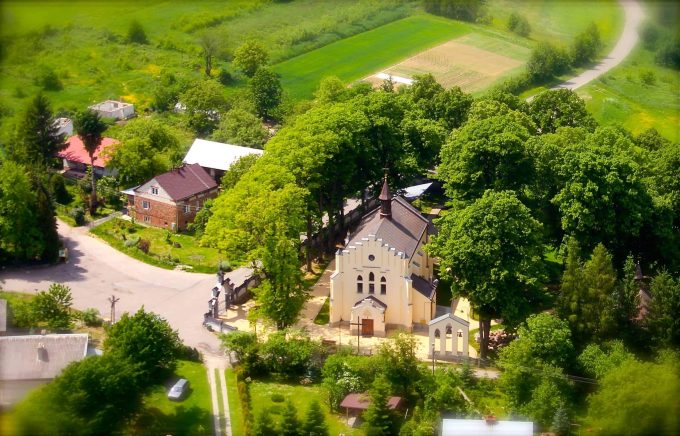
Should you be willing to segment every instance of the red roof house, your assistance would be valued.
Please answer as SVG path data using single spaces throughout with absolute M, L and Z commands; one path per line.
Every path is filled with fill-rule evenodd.
M 61 151 L 56 155 L 64 160 L 64 170 L 77 173 L 84 173 L 88 165 L 90 165 L 90 158 L 80 137 L 74 134 L 67 141 L 67 147 Z M 99 175 L 107 175 L 112 171 L 107 171 L 106 166 L 109 160 L 106 155 L 101 155 L 102 151 L 119 142 L 114 138 L 103 138 L 101 143 L 94 153 L 94 171 Z
M 130 216 L 143 223 L 172 230 L 184 230 L 194 219 L 196 214 L 203 206 L 206 200 L 216 197 L 220 187 L 211 176 L 198 164 L 186 165 L 159 175 L 137 187 L 126 191 L 128 195 L 128 209 Z

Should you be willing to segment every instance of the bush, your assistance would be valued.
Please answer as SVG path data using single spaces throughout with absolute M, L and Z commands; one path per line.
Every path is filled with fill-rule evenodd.
M 50 180 L 51 186 L 51 192 L 55 201 L 60 204 L 64 205 L 68 204 L 72 201 L 72 197 L 66 188 L 64 180 L 62 176 L 58 174 L 53 174 Z
M 125 240 L 124 245 L 126 247 L 136 247 L 140 240 L 140 238 L 138 237 L 132 237 L 130 238 Z
M 218 75 L 218 80 L 221 84 L 226 86 L 231 84 L 235 81 L 234 80 L 232 76 L 226 69 L 227 68 L 221 68 Z
M 148 40 L 147 36 L 142 26 L 138 21 L 134 20 L 130 24 L 128 31 L 127 38 L 127 43 L 147 44 Z
M 86 326 L 97 327 L 101 326 L 103 321 L 98 310 L 94 308 L 88 308 L 81 312 L 80 318 Z
M 531 27 L 527 19 L 517 13 L 513 12 L 509 17 L 507 25 L 507 29 L 521 36 L 525 37 L 529 35 L 531 31 Z
M 564 49 L 554 46 L 549 43 L 544 42 L 537 45 L 532 52 L 529 60 L 527 64 L 527 71 L 529 79 L 534 82 L 546 80 L 565 72 L 569 65 L 569 58 Z
M 70 216 L 74 219 L 76 225 L 79 226 L 83 225 L 85 222 L 85 212 L 83 208 L 79 206 L 79 207 L 72 208 L 70 212 Z
M 40 74 L 37 79 L 37 84 L 47 91 L 58 91 L 63 89 L 63 85 L 61 81 L 54 70 L 50 68 L 45 68 Z
M 657 45 L 658 40 L 660 35 L 658 27 L 651 23 L 647 23 L 642 27 L 640 34 L 644 47 L 649 50 L 655 50 Z
M 150 247 L 150 241 L 145 239 L 139 239 L 137 246 L 140 250 L 146 254 L 148 254 Z
M 650 70 L 645 70 L 640 72 L 640 78 L 641 80 L 645 85 L 652 86 L 656 83 L 656 76 L 654 72 Z
M 225 272 L 229 272 L 233 270 L 233 269 L 229 261 L 224 260 L 219 262 L 218 267 L 219 270 Z
M 271 399 L 273 401 L 271 402 L 280 403 L 285 401 L 285 397 L 281 394 L 279 393 L 275 393 L 271 395 Z
M 675 38 L 668 41 L 658 50 L 655 60 L 660 65 L 677 70 L 680 69 L 680 36 L 676 36 Z

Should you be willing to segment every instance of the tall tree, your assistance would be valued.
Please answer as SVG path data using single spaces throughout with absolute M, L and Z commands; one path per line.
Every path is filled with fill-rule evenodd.
M 180 97 L 180 102 L 185 105 L 188 118 L 187 122 L 189 126 L 197 135 L 201 135 L 205 137 L 211 133 L 219 124 L 222 114 L 227 111 L 229 106 L 223 92 L 223 88 L 213 80 L 202 80 L 196 82 L 185 91 Z
M 54 158 L 55 154 L 66 146 L 63 135 L 58 134 L 58 128 L 54 123 L 54 118 L 48 98 L 42 94 L 38 94 L 30 102 L 17 128 L 17 143 L 10 152 L 14 159 L 21 163 L 30 164 L 37 162 L 41 165 L 46 165 L 49 160 Z
M 549 133 L 554 133 L 558 128 L 565 127 L 580 127 L 592 131 L 597 127 L 597 123 L 592 116 L 587 110 L 584 102 L 574 91 L 567 89 L 558 89 L 545 91 L 532 100 L 529 107 L 529 112 L 538 129 L 542 134 Z
M 253 77 L 257 70 L 267 64 L 268 59 L 268 55 L 263 45 L 258 42 L 253 40 L 248 40 L 234 51 L 234 63 L 247 77 Z
M 39 292 L 32 304 L 35 315 L 39 320 L 46 323 L 48 328 L 53 329 L 67 329 L 71 327 L 72 323 L 72 316 L 70 311 L 72 303 L 71 289 L 65 285 L 53 283 L 48 290 Z
M 206 76 L 210 77 L 211 75 L 213 58 L 217 56 L 219 52 L 220 48 L 220 43 L 219 39 L 216 34 L 206 31 L 200 35 L 199 39 L 199 43 L 204 61 L 205 68 L 204 69 Z
M 531 215 L 530 210 L 518 200 L 513 192 L 508 191 L 500 192 L 486 191 L 482 197 L 463 209 L 454 210 L 438 220 L 439 232 L 427 247 L 431 254 L 440 258 L 440 269 L 453 278 L 455 293 L 469 299 L 476 312 L 480 315 L 481 357 L 486 359 L 491 318 L 503 318 L 506 323 L 513 324 L 523 319 L 529 308 L 529 304 L 535 297 L 543 276 L 541 226 Z
M 282 100 L 283 91 L 279 76 L 272 71 L 266 68 L 259 68 L 254 74 L 250 82 L 250 86 L 255 103 L 256 110 L 259 116 L 263 118 L 271 117 L 274 109 L 278 107 Z
M 416 389 L 421 375 L 418 366 L 418 360 L 415 353 L 417 348 L 416 340 L 413 335 L 404 333 L 399 333 L 389 341 L 381 344 L 378 353 L 378 361 L 381 368 L 381 372 L 395 389 L 397 394 L 405 398 L 413 397 L 414 389 Z
M 678 315 L 680 312 L 680 280 L 671 276 L 667 271 L 662 271 L 653 278 L 651 285 L 651 289 L 652 300 L 650 304 L 647 321 L 650 331 L 657 346 L 662 347 L 678 347 L 680 344 L 680 322 Z
M 97 113 L 90 110 L 86 110 L 78 113 L 74 120 L 74 127 L 79 137 L 83 143 L 84 147 L 90 158 L 90 164 L 92 171 L 91 185 L 90 204 L 89 206 L 91 215 L 95 213 L 97 205 L 96 190 L 96 175 L 94 171 L 94 155 L 101 143 L 103 133 L 107 128 L 106 124 L 102 121 L 100 117 Z
M 219 142 L 223 142 L 261 149 L 269 136 L 267 129 L 263 127 L 262 122 L 257 116 L 243 109 L 235 108 L 228 111 L 220 122 L 219 127 L 212 133 L 212 139 Z
M 374 382 L 369 393 L 370 397 L 370 403 L 363 416 L 365 422 L 366 434 L 370 436 L 383 436 L 394 435 L 398 427 L 395 414 L 389 408 L 388 403 L 390 395 L 389 385 L 383 377 L 379 376 Z

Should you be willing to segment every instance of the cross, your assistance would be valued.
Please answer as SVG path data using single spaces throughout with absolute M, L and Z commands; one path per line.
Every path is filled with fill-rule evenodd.
M 112 295 L 108 300 L 111 304 L 111 310 L 110 314 L 111 324 L 115 323 L 115 304 L 121 299 L 114 296 L 116 295 Z
M 357 326 L 357 354 L 360 354 L 360 345 L 361 327 L 362 325 L 360 316 L 359 318 L 358 316 L 358 321 L 355 323 L 350 322 L 350 326 Z

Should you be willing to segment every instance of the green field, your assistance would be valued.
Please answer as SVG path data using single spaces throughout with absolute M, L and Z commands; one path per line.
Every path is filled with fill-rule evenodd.
M 403 59 L 435 45 L 469 32 L 471 27 L 467 24 L 428 15 L 419 15 L 400 20 L 381 27 L 331 44 L 274 66 L 274 71 L 281 75 L 284 89 L 295 99 L 310 98 L 321 79 L 327 76 L 334 75 L 346 82 L 357 80 Z
M 113 247 L 122 252 L 141 261 L 167 269 L 172 269 L 178 264 L 192 266 L 191 272 L 214 273 L 219 262 L 225 260 L 216 248 L 199 246 L 197 239 L 193 235 L 173 233 L 167 230 L 154 227 L 141 226 L 118 218 L 115 218 L 92 229 L 91 232 L 99 237 Z M 150 241 L 149 253 L 144 253 L 136 247 L 125 247 L 123 236 L 128 239 L 138 237 Z M 173 246 L 173 242 L 179 243 L 180 247 Z
M 188 395 L 181 401 L 172 401 L 167 398 L 168 387 L 163 385 L 155 386 L 145 398 L 143 408 L 133 427 L 129 429 L 128 434 L 151 434 L 158 435 L 171 434 L 194 435 L 213 435 L 212 421 L 211 394 L 204 365 L 199 362 L 179 361 L 175 373 L 175 377 L 189 380 L 191 389 Z

